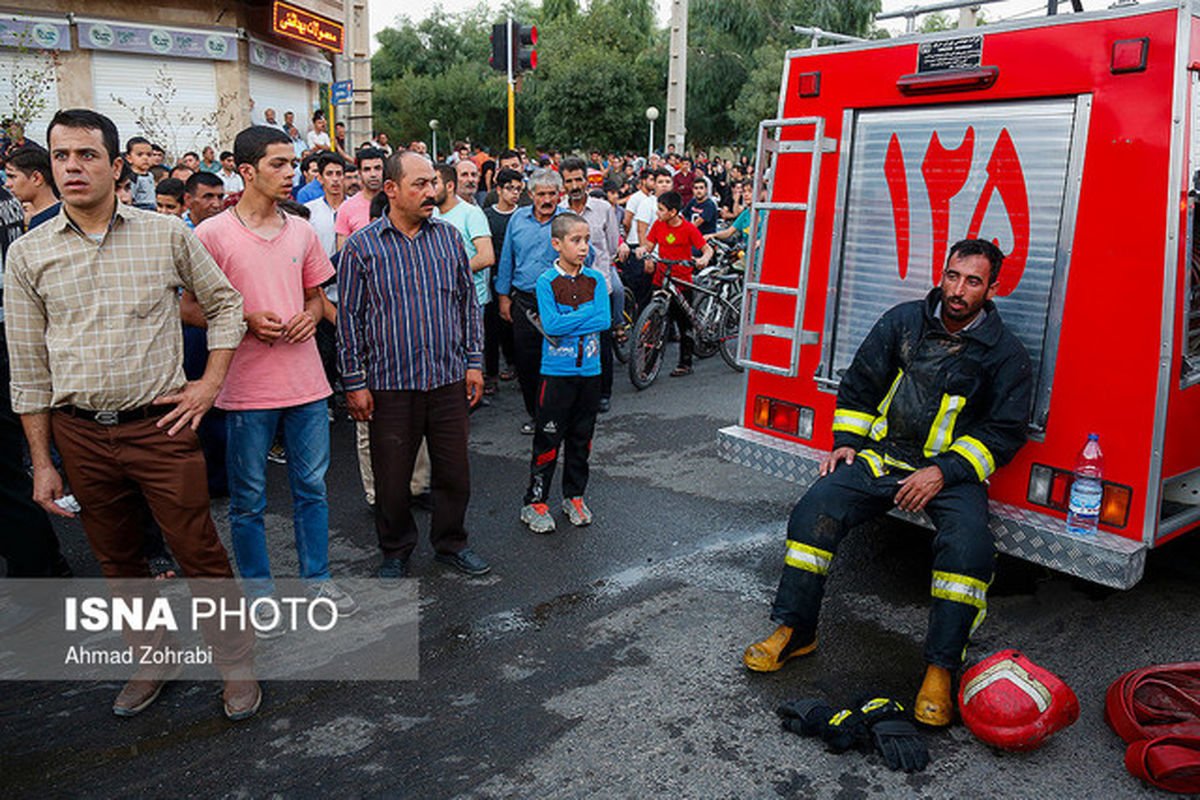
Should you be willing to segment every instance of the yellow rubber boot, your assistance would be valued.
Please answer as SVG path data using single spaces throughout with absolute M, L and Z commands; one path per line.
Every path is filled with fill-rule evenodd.
M 951 723 L 953 715 L 953 704 L 951 694 L 951 676 L 948 670 L 934 665 L 929 665 L 915 702 L 914 717 L 918 722 L 928 726 L 943 727 Z
M 746 667 L 755 672 L 771 672 L 779 670 L 789 659 L 813 652 L 818 644 L 815 638 L 807 645 L 792 647 L 793 628 L 780 625 L 770 637 L 747 648 L 743 656 L 743 661 Z

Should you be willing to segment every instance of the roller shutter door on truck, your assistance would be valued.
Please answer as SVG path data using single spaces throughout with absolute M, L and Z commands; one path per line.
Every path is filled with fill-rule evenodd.
M 820 374 L 827 383 L 836 383 L 873 324 L 895 303 L 922 298 L 939 281 L 948 245 L 971 234 L 997 242 L 1006 255 L 996 304 L 1004 322 L 1025 345 L 1038 377 L 1032 421 L 1036 428 L 1045 425 L 1057 342 L 1057 325 L 1047 321 L 1060 319 L 1077 189 L 1071 180 L 1081 161 L 1090 101 L 1087 97 L 1001 103 L 936 106 L 852 112 L 849 168 L 843 171 L 844 224 L 839 252 L 835 251 Z

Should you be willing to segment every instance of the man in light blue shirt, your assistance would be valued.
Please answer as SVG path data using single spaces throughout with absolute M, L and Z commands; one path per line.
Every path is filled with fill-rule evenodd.
M 486 216 L 482 210 L 457 196 L 457 179 L 455 167 L 443 164 L 436 168 L 437 177 L 435 201 L 436 205 L 435 217 L 453 225 L 460 233 L 469 261 L 475 288 L 476 297 L 481 308 L 491 300 L 490 281 L 491 266 L 496 262 L 491 239 L 491 230 Z

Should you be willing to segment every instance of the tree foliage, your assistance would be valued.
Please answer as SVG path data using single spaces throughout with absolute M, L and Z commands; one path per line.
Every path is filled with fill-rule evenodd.
M 700 145 L 748 144 L 760 119 L 775 115 L 784 51 L 809 44 L 809 37 L 792 33 L 792 25 L 819 27 L 823 30 L 865 37 L 871 29 L 873 17 L 880 7 L 879 0 L 694 0 L 690 7 L 687 121 L 687 141 Z
M 439 136 L 500 146 L 504 142 L 506 95 L 505 76 L 488 68 L 491 26 L 510 13 L 523 22 L 539 25 L 539 68 L 523 77 L 517 99 L 518 139 L 527 145 L 642 149 L 646 135 L 645 107 L 665 105 L 668 53 L 667 32 L 656 25 L 654 0 L 545 0 L 537 7 L 528 0 L 511 0 L 497 13 L 484 4 L 453 14 L 439 7 L 419 22 L 403 16 L 378 36 L 380 47 L 372 62 L 378 125 L 403 141 L 429 137 L 428 120 L 440 120 Z M 759 120 L 775 114 L 779 78 L 785 49 L 807 45 L 807 38 L 791 33 L 791 25 L 810 25 L 837 32 L 867 36 L 880 0 L 691 0 L 689 25 L 687 139 L 696 146 L 748 143 Z

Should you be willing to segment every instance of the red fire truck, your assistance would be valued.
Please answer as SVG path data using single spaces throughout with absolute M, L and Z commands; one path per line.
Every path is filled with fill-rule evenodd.
M 940 280 L 948 245 L 967 236 L 993 239 L 1006 254 L 995 304 L 1032 359 L 1036 379 L 1028 442 L 1011 463 L 990 477 L 992 525 L 1000 551 L 1100 583 L 1125 589 L 1140 580 L 1148 550 L 1200 525 L 1200 240 L 1194 200 L 1200 187 L 1200 4 L 1175 0 L 925 35 L 793 51 L 785 59 L 777 118 L 761 122 L 739 357 L 747 372 L 740 424 L 721 429 L 718 444 L 724 457 L 807 485 L 815 479 L 818 461 L 832 446 L 831 424 L 839 380 L 869 329 L 889 306 L 921 297 Z M 1100 532 L 1086 539 L 1066 534 L 1066 507 L 1076 455 L 1090 432 L 1098 433 L 1106 457 Z

